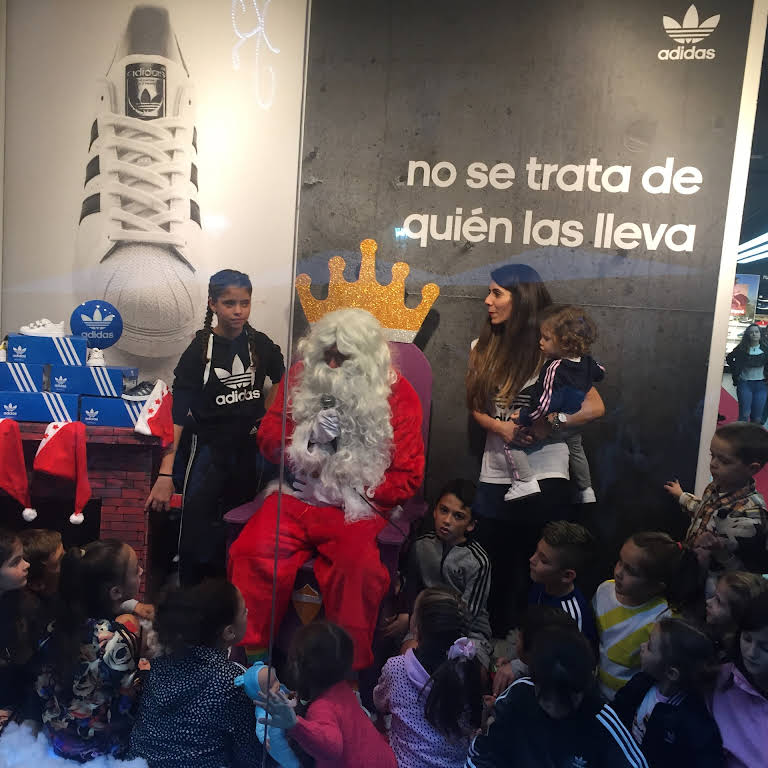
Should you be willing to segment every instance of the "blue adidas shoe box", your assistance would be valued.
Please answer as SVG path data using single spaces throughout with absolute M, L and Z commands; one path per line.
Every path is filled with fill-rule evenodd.
M 6 392 L 0 392 L 0 418 L 10 418 L 23 421 L 49 423 L 55 421 L 78 421 L 78 397 L 74 395 L 62 395 L 57 393 L 45 392 L 30 393 L 26 392 Z
M 105 367 L 67 366 L 60 364 L 52 364 L 50 369 L 49 390 L 53 392 L 72 394 L 82 394 L 116 398 L 121 396 L 124 389 L 124 369 L 115 367 Z
M 145 401 L 130 401 L 120 398 L 81 396 L 80 401 L 80 407 L 81 421 L 89 426 L 134 427 Z
M 85 365 L 87 360 L 87 341 L 84 337 L 70 336 L 55 337 L 43 336 L 32 336 L 17 334 L 8 334 L 7 362 L 44 364 L 59 363 L 69 366 L 76 366 Z
M 44 373 L 44 368 L 42 364 L 11 363 L 3 362 L 0 366 L 0 391 L 39 392 L 43 391 Z

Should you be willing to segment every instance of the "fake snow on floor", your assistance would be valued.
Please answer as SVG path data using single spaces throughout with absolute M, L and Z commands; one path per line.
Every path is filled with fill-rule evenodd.
M 83 764 L 57 757 L 52 751 L 45 737 L 42 733 L 35 736 L 34 731 L 26 725 L 9 724 L 0 738 L 0 768 L 62 768 L 79 766 Z M 97 759 L 87 763 L 88 768 L 148 768 L 145 760 L 120 761 L 110 757 Z

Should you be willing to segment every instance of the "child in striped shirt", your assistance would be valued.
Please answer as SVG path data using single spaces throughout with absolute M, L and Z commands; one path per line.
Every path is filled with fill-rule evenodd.
M 624 543 L 614 570 L 614 579 L 603 582 L 598 588 L 592 602 L 599 638 L 599 675 L 601 691 L 610 701 L 640 668 L 640 646 L 647 642 L 655 623 L 669 608 L 665 595 L 670 587 L 698 579 L 698 563 L 692 552 L 683 548 L 665 532 L 642 532 L 634 534 Z

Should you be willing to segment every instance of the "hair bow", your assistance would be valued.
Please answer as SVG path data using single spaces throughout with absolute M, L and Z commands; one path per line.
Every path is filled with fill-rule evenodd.
M 474 642 L 470 639 L 466 637 L 461 637 L 454 642 L 448 651 L 447 656 L 448 660 L 457 659 L 473 659 L 476 655 L 476 647 Z

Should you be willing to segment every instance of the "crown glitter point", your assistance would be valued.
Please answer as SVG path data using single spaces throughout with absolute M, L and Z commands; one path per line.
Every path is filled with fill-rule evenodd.
M 306 274 L 298 275 L 295 282 L 301 305 L 308 322 L 312 324 L 328 313 L 343 308 L 358 308 L 366 310 L 376 317 L 382 326 L 388 339 L 394 341 L 412 342 L 440 291 L 439 287 L 433 283 L 426 284 L 421 291 L 421 301 L 417 307 L 412 309 L 405 305 L 405 280 L 411 269 L 405 262 L 395 262 L 391 269 L 392 279 L 387 286 L 382 285 L 376 280 L 375 257 L 378 247 L 374 239 L 366 239 L 359 244 L 362 258 L 357 282 L 349 282 L 344 279 L 343 274 L 346 264 L 342 256 L 333 256 L 328 263 L 329 274 L 328 297 L 324 300 L 316 299 L 311 292 L 311 277 Z

